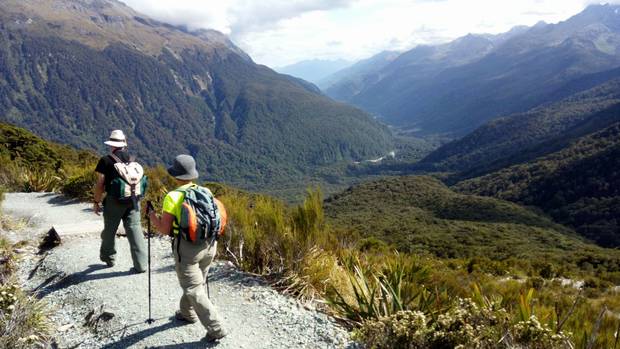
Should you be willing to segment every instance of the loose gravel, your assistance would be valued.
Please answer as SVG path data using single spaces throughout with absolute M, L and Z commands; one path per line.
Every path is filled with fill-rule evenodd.
M 132 266 L 127 239 L 117 238 L 117 264 L 110 269 L 98 260 L 100 237 L 94 232 L 64 236 L 61 245 L 41 255 L 33 247 L 22 250 L 21 278 L 26 288 L 36 292 L 49 303 L 54 311 L 52 319 L 57 328 L 56 343 L 59 348 L 325 348 L 351 348 L 358 347 L 349 338 L 347 331 L 336 323 L 334 319 L 325 314 L 306 308 L 296 300 L 278 293 L 261 278 L 241 272 L 225 261 L 216 261 L 211 268 L 209 282 L 211 299 L 218 309 L 229 334 L 218 343 L 208 343 L 202 340 L 206 332 L 201 324 L 188 324 L 175 320 L 173 316 L 182 293 L 176 277 L 170 244 L 168 238 L 155 238 L 151 240 L 152 266 L 152 324 L 147 324 L 148 312 L 148 273 L 135 274 L 130 271 Z M 84 207 L 74 203 L 68 203 L 63 206 L 63 216 L 84 213 Z M 46 207 L 38 206 L 40 216 L 47 216 L 42 222 L 49 225 L 55 218 L 44 215 Z M 11 201 L 7 200 L 3 206 L 4 212 L 10 212 Z M 41 231 L 45 230 L 40 224 L 30 229 Z M 19 195 L 20 201 L 29 200 L 28 195 Z M 33 200 L 39 200 L 32 193 Z

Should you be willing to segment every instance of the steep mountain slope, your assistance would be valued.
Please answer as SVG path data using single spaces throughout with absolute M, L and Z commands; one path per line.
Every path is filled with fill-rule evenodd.
M 423 159 L 421 166 L 440 171 L 458 172 L 458 178 L 477 176 L 497 170 L 503 167 L 530 160 L 560 150 L 577 138 L 602 129 L 620 120 L 620 68 L 603 74 L 608 78 L 617 77 L 612 80 L 553 104 L 536 108 L 530 111 L 491 121 L 463 138 L 444 145 Z M 586 79 L 579 86 L 598 80 L 597 75 Z
M 375 75 L 374 81 L 366 79 L 360 92 L 351 97 L 349 101 L 364 108 L 369 111 L 383 116 L 388 122 L 396 124 L 413 124 L 399 122 L 398 118 L 402 114 L 396 114 L 395 111 L 405 111 L 404 102 L 413 105 L 418 105 L 440 92 L 431 90 L 428 85 L 443 71 L 450 68 L 468 64 L 479 60 L 493 50 L 494 46 L 492 41 L 486 37 L 479 35 L 469 35 L 449 43 L 436 46 L 419 46 L 401 55 Z M 425 96 L 421 96 L 425 91 L 429 93 Z
M 556 101 L 579 91 L 577 82 L 586 75 L 620 67 L 620 5 L 592 5 L 578 15 L 557 24 L 539 24 L 525 31 L 521 28 L 495 39 L 480 35 L 465 37 L 448 44 L 432 47 L 418 47 L 404 54 L 380 71 L 382 78 L 367 85 L 349 101 L 383 117 L 390 123 L 417 127 L 421 132 L 464 134 L 494 117 L 526 111 L 544 103 Z
M 318 86 L 325 91 L 327 95 L 338 100 L 346 101 L 358 93 L 366 85 L 373 83 L 381 79 L 379 72 L 387 65 L 396 59 L 401 54 L 396 51 L 384 51 L 369 58 L 360 61 L 347 68 L 337 71 L 318 82 Z
M 394 244 L 402 251 L 430 252 L 442 257 L 457 257 L 484 256 L 501 259 L 523 255 L 533 258 L 567 249 L 580 248 L 591 248 L 564 227 L 555 224 L 548 219 L 520 206 L 501 200 L 477 196 L 458 194 L 431 177 L 403 176 L 363 183 L 325 200 L 325 212 L 331 223 L 344 229 L 356 231 L 363 236 L 378 238 Z
M 277 72 L 294 76 L 316 84 L 330 75 L 353 64 L 346 60 L 341 59 L 333 60 L 311 59 L 313 60 L 305 60 L 284 67 L 274 68 Z
M 497 197 L 503 199 L 540 207 L 550 214 L 556 221 L 576 228 L 577 232 L 602 245 L 614 247 L 620 246 L 620 123 L 616 123 L 606 129 L 581 138 L 562 150 L 526 163 L 512 166 L 487 175 L 458 183 L 456 188 L 464 192 Z
M 341 160 L 370 158 L 381 155 L 390 149 L 392 141 L 388 130 L 357 109 L 330 100 L 321 95 L 309 84 L 258 65 L 220 33 L 207 30 L 193 32 L 148 19 L 115 0 L 96 0 L 26 1 L 8 0 L 0 3 L 0 120 L 28 128 L 47 139 L 92 149 L 103 150 L 102 142 L 113 128 L 123 128 L 128 135 L 131 149 L 148 162 L 168 161 L 178 153 L 190 153 L 196 157 L 204 178 L 229 181 L 246 188 L 277 187 L 279 183 L 296 181 L 316 167 Z

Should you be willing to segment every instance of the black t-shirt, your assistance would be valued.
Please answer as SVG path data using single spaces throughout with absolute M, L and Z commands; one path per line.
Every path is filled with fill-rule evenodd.
M 105 177 L 105 189 L 108 193 L 112 179 L 120 177 L 113 165 L 117 162 L 109 155 L 105 156 L 101 157 L 96 167 L 95 171 L 104 175 Z M 130 161 L 131 157 L 129 153 L 125 150 L 118 150 L 113 153 L 123 161 L 126 162 Z

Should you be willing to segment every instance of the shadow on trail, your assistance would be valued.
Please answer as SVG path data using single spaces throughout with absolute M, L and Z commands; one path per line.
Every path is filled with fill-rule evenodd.
M 67 205 L 80 203 L 81 201 L 77 199 L 55 194 L 51 194 L 49 195 L 44 195 L 47 196 L 52 196 L 48 201 L 49 204 L 56 206 L 63 206 Z
M 218 343 L 216 342 L 208 343 L 204 341 L 194 341 L 196 342 L 183 343 L 177 344 L 151 347 L 148 349 L 174 349 L 195 348 L 213 348 L 217 347 Z
M 174 272 L 175 270 L 175 265 L 173 264 L 171 265 L 167 265 L 163 267 L 153 270 L 153 273 L 159 274 L 161 273 Z
M 53 275 L 44 281 L 33 290 L 42 298 L 51 293 L 60 290 L 82 283 L 97 280 L 125 276 L 133 274 L 133 271 L 119 271 L 96 274 L 91 273 L 108 268 L 107 266 L 100 264 L 91 264 L 87 269 L 62 277 L 62 273 L 58 273 Z M 59 281 L 53 282 L 59 278 Z
M 160 332 L 186 325 L 188 324 L 171 318 L 169 322 L 154 327 L 150 327 L 119 339 L 116 342 L 108 344 L 102 347 L 102 349 L 116 349 L 127 348 L 138 343 L 147 338 Z M 183 343 L 160 346 L 152 347 L 148 348 L 180 348 L 214 348 L 218 343 L 208 343 L 204 341 L 194 341 L 196 342 Z
M 235 284 L 245 286 L 259 286 L 257 285 L 265 286 L 269 283 L 263 278 L 259 276 L 241 272 L 231 267 L 217 265 L 210 267 L 209 272 L 209 282 L 226 281 Z

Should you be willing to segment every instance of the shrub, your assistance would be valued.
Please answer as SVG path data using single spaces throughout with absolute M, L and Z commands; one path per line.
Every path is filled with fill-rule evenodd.
M 72 176 L 65 180 L 61 188 L 62 193 L 70 197 L 76 198 L 82 200 L 88 201 L 93 199 L 93 188 L 98 176 L 96 174 L 92 169 L 85 168 L 78 173 Z
M 30 170 L 23 168 L 21 174 L 23 186 L 23 191 L 28 192 L 59 192 L 62 185 L 63 178 L 57 173 L 51 171 L 37 170 Z
M 10 157 L 6 156 L 0 156 L 0 163 L 2 163 L 2 166 L 0 166 L 0 186 L 4 187 L 8 191 L 15 191 L 22 190 L 23 186 L 23 178 L 20 174 L 21 171 L 19 166 L 15 162 L 11 161 Z
M 521 321 L 513 325 L 510 321 L 509 312 L 495 304 L 480 305 L 470 299 L 457 297 L 450 308 L 434 317 L 430 317 L 422 312 L 414 310 L 400 311 L 392 315 L 375 320 L 366 320 L 356 334 L 357 339 L 362 341 L 367 347 L 376 349 L 399 348 L 407 349 L 420 348 L 440 349 L 447 348 L 478 348 L 482 349 L 501 348 L 551 348 L 570 348 L 574 347 L 567 336 L 561 332 L 555 332 L 547 326 L 541 324 L 535 316 L 531 316 L 527 321 Z
M 373 237 L 370 237 L 359 240 L 357 244 L 358 251 L 367 252 L 373 252 L 386 253 L 389 248 L 387 243 L 377 238 Z
M 369 348 L 378 349 L 387 349 L 396 348 L 409 349 L 428 348 L 427 341 L 427 337 L 429 333 L 426 316 L 422 312 L 406 310 L 398 312 L 382 319 L 366 321 L 356 334 L 356 338 L 363 341 Z
M 220 197 L 228 212 L 229 221 L 225 243 L 226 253 L 241 267 L 246 270 L 263 274 L 282 274 L 292 270 L 299 271 L 300 263 L 312 246 L 306 245 L 307 239 L 297 239 L 295 233 L 290 213 L 282 202 L 265 196 L 257 195 L 251 196 L 246 194 L 232 192 Z
M 437 320 L 433 325 L 429 340 L 430 348 L 437 348 L 473 347 L 482 348 L 490 348 L 500 341 L 506 330 L 509 318 L 508 314 L 503 308 L 495 309 L 491 307 L 479 306 L 470 299 L 463 299 L 457 298 L 455 304 L 446 312 L 438 316 Z
M 9 241 L 3 238 L 0 238 L 0 284 L 3 285 L 7 283 L 9 278 L 15 271 L 17 266 L 14 253 L 13 248 Z
M 374 266 L 371 262 L 363 262 L 356 256 L 349 256 L 344 259 L 345 269 L 348 275 L 349 283 L 349 288 L 352 292 L 352 296 L 333 286 L 328 301 L 343 315 L 352 320 L 360 323 L 366 320 L 377 319 L 395 314 L 399 311 L 417 308 L 426 311 L 428 304 L 428 292 L 423 285 L 429 278 L 429 269 L 420 263 L 416 258 L 396 254 L 386 256 L 384 263 L 378 267 Z
M 540 323 L 536 316 L 532 315 L 527 321 L 521 321 L 514 325 L 512 331 L 512 335 L 516 343 L 527 346 L 528 348 L 537 349 L 572 348 L 573 346 L 567 336 L 561 332 L 557 333 L 547 326 Z

